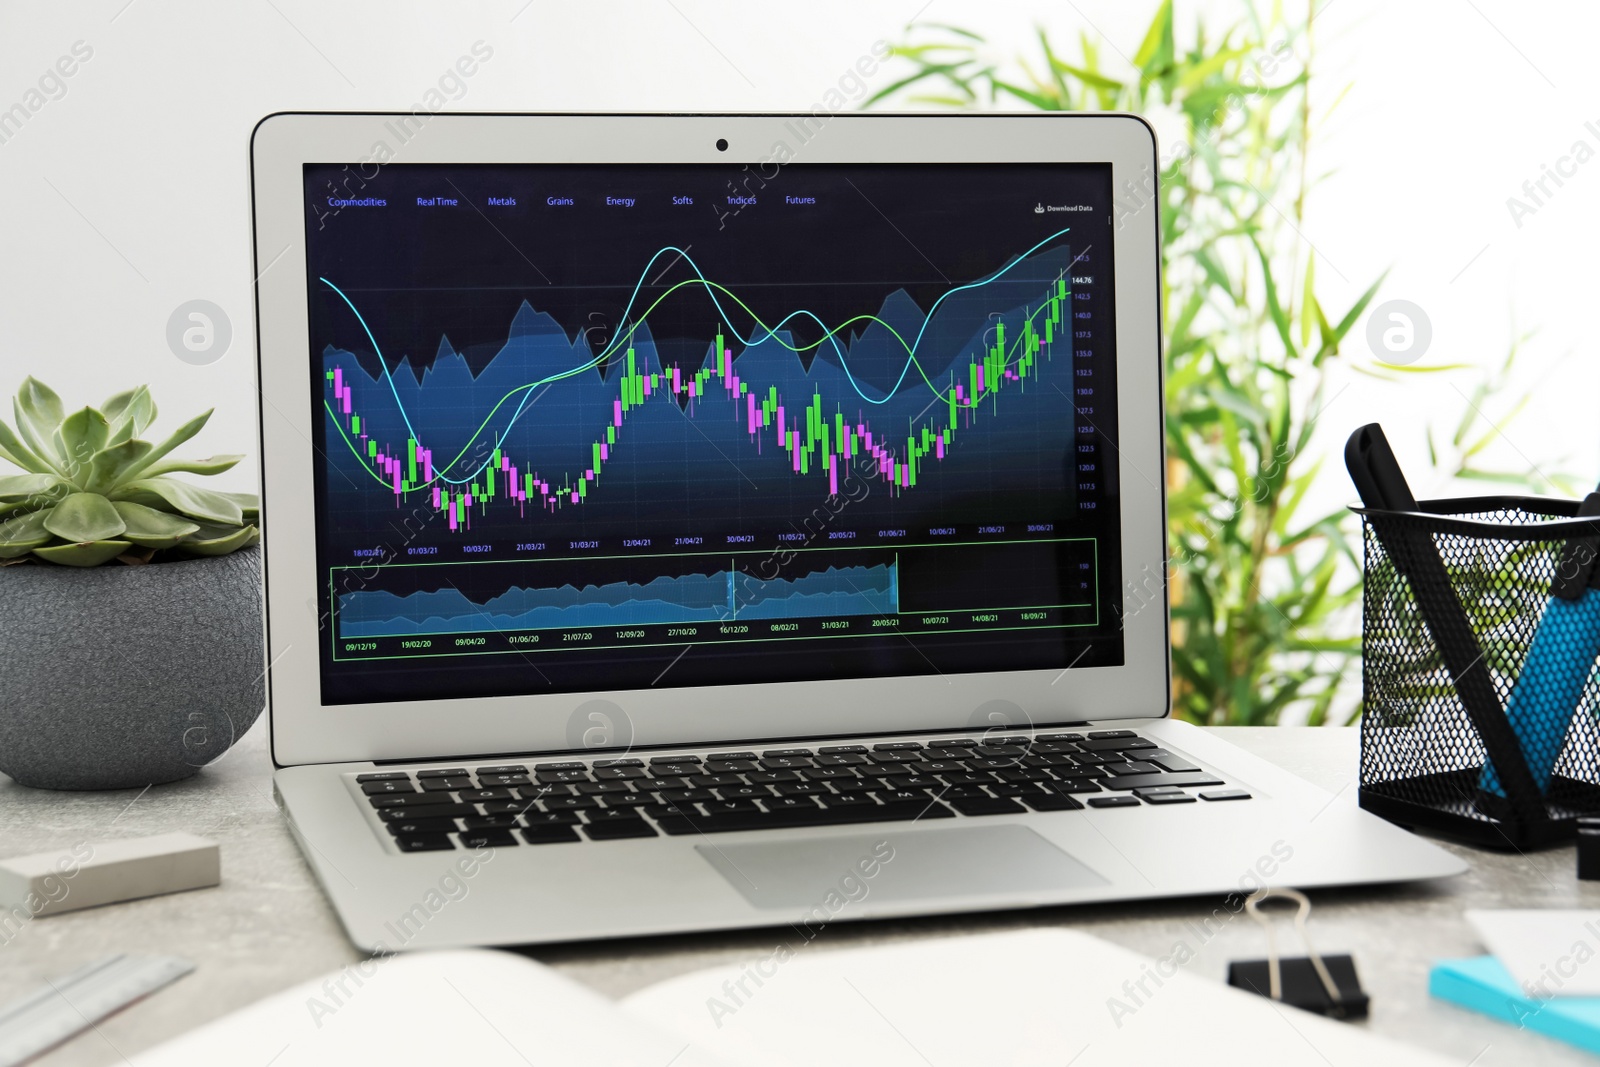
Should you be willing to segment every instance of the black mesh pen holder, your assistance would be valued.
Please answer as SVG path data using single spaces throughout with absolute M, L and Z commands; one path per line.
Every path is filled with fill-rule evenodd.
M 1577 816 L 1600 814 L 1600 678 L 1585 647 L 1585 628 L 1552 629 L 1541 638 L 1541 652 L 1530 658 L 1535 637 L 1562 581 L 1567 605 L 1580 604 L 1579 596 L 1600 598 L 1600 589 L 1586 585 L 1600 540 L 1600 519 L 1576 518 L 1578 503 L 1533 497 L 1491 496 L 1418 502 L 1418 512 L 1355 509 L 1364 518 L 1363 679 L 1365 708 L 1361 726 L 1360 806 L 1401 825 L 1488 848 L 1519 849 L 1559 844 L 1575 837 Z M 1530 719 L 1528 708 L 1558 709 L 1570 698 L 1570 713 Z M 1600 599 L 1570 611 L 1596 609 L 1600 620 Z M 1465 627 L 1443 625 L 1464 615 Z M 1558 646 L 1552 636 L 1577 639 Z

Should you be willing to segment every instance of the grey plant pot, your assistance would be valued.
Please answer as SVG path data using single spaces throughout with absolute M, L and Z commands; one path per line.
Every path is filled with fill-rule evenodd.
M 260 549 L 251 548 L 228 555 L 138 566 L 112 565 L 85 569 L 24 563 L 0 569 L 0 771 L 29 787 L 76 790 L 139 787 L 187 778 L 227 750 L 257 720 L 264 703 Z

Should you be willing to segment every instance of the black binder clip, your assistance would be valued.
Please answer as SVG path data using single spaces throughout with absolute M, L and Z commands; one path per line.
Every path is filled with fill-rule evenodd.
M 1288 888 L 1270 888 L 1257 891 L 1246 900 L 1245 908 L 1266 930 L 1268 941 L 1268 959 L 1236 961 L 1229 964 L 1228 984 L 1318 1014 L 1341 1020 L 1366 1018 L 1370 999 L 1361 988 L 1351 955 L 1320 956 L 1312 945 L 1306 927 L 1311 905 L 1304 893 Z M 1297 901 L 1298 909 L 1294 922 L 1308 953 L 1307 957 L 1279 959 L 1272 921 L 1258 909 L 1259 902 L 1276 897 Z

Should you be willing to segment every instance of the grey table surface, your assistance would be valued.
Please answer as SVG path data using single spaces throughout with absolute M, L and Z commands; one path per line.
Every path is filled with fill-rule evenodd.
M 260 723 L 232 751 L 192 780 L 136 792 L 56 793 L 27 789 L 0 777 L 0 855 L 17 855 L 184 829 L 221 842 L 224 881 L 218 887 L 35 919 L 10 936 L 0 929 L 0 1005 L 109 952 L 177 954 L 196 962 L 197 971 L 39 1059 L 47 1067 L 107 1065 L 246 1004 L 357 959 L 272 802 L 265 725 Z M 1471 872 L 1457 879 L 1422 885 L 1316 892 L 1311 925 L 1321 952 L 1352 952 L 1372 1003 L 1370 1030 L 1433 1049 L 1467 1067 L 1595 1062 L 1576 1049 L 1428 998 L 1425 985 L 1432 960 L 1483 952 L 1461 913 L 1469 907 L 1600 907 L 1600 883 L 1578 883 L 1571 847 L 1523 855 L 1487 853 L 1446 845 L 1470 860 Z M 1213 910 L 1217 901 L 1185 900 L 1117 906 L 1091 906 L 830 926 L 814 951 L 907 939 L 1046 926 L 1072 927 L 1153 956 L 1167 955 L 1180 940 L 1194 951 L 1190 972 L 1221 982 L 1229 959 L 1263 956 L 1266 939 L 1249 919 L 1235 919 L 1203 945 L 1190 924 Z M 537 948 L 528 954 L 613 998 L 696 968 L 736 963 L 773 948 L 775 933 L 753 931 Z M 1338 803 L 1354 803 L 1358 740 L 1355 729 L 1219 728 L 1227 739 L 1335 793 Z

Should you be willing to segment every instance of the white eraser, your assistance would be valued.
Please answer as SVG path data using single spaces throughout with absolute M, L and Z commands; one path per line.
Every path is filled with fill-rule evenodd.
M 0 905 L 9 910 L 25 909 L 35 917 L 140 898 L 217 885 L 220 881 L 220 855 L 217 843 L 185 832 L 176 833 L 98 843 L 81 842 L 66 850 L 0 860 Z

